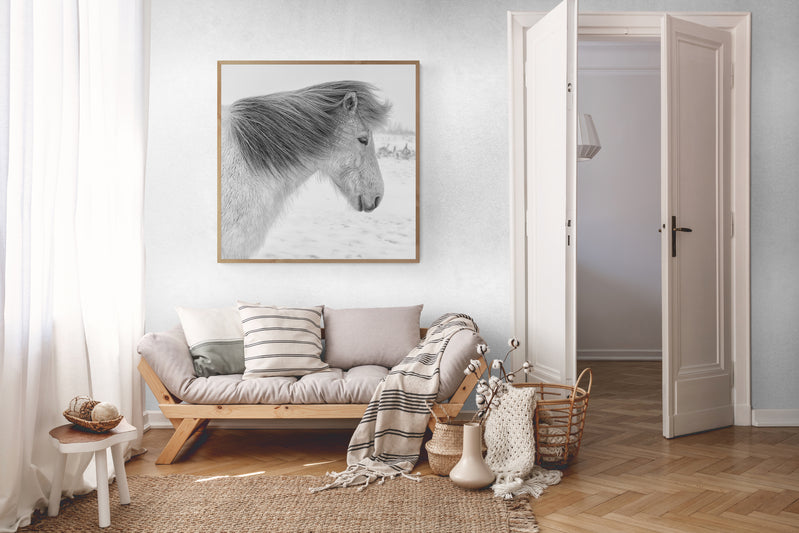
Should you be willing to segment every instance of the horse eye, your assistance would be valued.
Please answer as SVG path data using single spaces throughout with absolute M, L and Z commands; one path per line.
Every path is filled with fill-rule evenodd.
M 358 140 L 362 145 L 367 146 L 369 141 L 368 137 L 366 136 L 362 136 L 358 138 Z

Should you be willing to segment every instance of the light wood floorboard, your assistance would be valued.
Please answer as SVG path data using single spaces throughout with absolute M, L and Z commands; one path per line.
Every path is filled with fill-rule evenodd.
M 661 437 L 660 363 L 649 362 L 590 362 L 595 377 L 582 446 L 577 460 L 566 470 L 562 483 L 549 489 L 533 506 L 543 532 L 781 532 L 799 532 L 799 428 L 770 428 L 732 427 L 670 440 Z M 233 430 L 212 428 L 191 439 L 176 463 L 169 465 L 154 465 L 155 458 L 164 448 L 173 430 L 151 430 L 145 434 L 144 445 L 149 452 L 128 462 L 127 474 L 166 475 L 177 473 L 200 475 L 237 475 L 260 472 L 272 475 L 317 475 L 346 468 L 346 449 L 352 430 Z M 424 454 L 415 471 L 431 474 Z

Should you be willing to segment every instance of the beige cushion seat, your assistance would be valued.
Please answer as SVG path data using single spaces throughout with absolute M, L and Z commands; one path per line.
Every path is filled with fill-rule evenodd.
M 376 386 L 387 373 L 388 369 L 374 365 L 358 366 L 348 371 L 337 369 L 310 374 L 300 377 L 266 377 L 254 379 L 242 379 L 242 374 L 221 375 L 208 377 L 199 377 L 185 382 L 181 392 L 183 401 L 194 404 L 275 404 L 368 403 Z
M 230 404 L 368 404 L 377 385 L 389 372 L 388 368 L 377 365 L 359 365 L 346 370 L 334 368 L 297 377 L 265 377 L 254 379 L 242 379 L 242 374 L 235 374 L 200 377 L 196 375 L 188 345 L 182 328 L 178 326 L 170 331 L 145 335 L 139 343 L 138 350 L 159 377 L 170 393 L 181 401 L 193 404 L 225 405 Z M 470 330 L 457 333 L 450 341 L 441 363 L 439 401 L 444 401 L 450 398 L 463 380 L 463 370 L 476 355 L 475 345 L 484 341 Z

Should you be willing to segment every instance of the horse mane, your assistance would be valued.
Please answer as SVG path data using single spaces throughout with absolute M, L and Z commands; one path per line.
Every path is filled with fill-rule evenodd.
M 333 148 L 336 142 L 335 134 L 343 112 L 342 103 L 347 94 L 353 92 L 357 94 L 357 115 L 369 129 L 375 129 L 385 124 L 391 107 L 391 103 L 380 101 L 375 94 L 376 86 L 358 81 L 332 81 L 297 90 L 244 98 L 233 103 L 230 108 L 230 132 L 237 143 L 244 160 L 254 172 L 267 171 L 277 176 L 323 156 Z

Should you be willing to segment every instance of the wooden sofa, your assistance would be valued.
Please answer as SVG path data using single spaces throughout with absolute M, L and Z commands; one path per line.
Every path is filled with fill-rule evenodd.
M 364 403 L 350 404 L 237 404 L 215 405 L 185 403 L 171 393 L 143 356 L 138 365 L 139 371 L 155 397 L 159 402 L 159 408 L 176 430 L 156 460 L 156 464 L 171 464 L 175 461 L 184 445 L 192 435 L 204 430 L 211 420 L 230 419 L 361 419 L 368 405 Z M 477 383 L 477 377 L 473 374 L 466 375 L 448 402 L 433 404 L 433 410 L 439 418 L 453 417 L 457 416 Z M 428 425 L 431 431 L 435 424 L 435 418 L 431 415 Z M 486 368 L 485 360 L 475 353 L 475 357 L 481 360 L 482 369 Z M 422 328 L 420 332 L 420 338 L 424 338 L 428 329 Z M 324 339 L 324 328 L 321 333 Z

